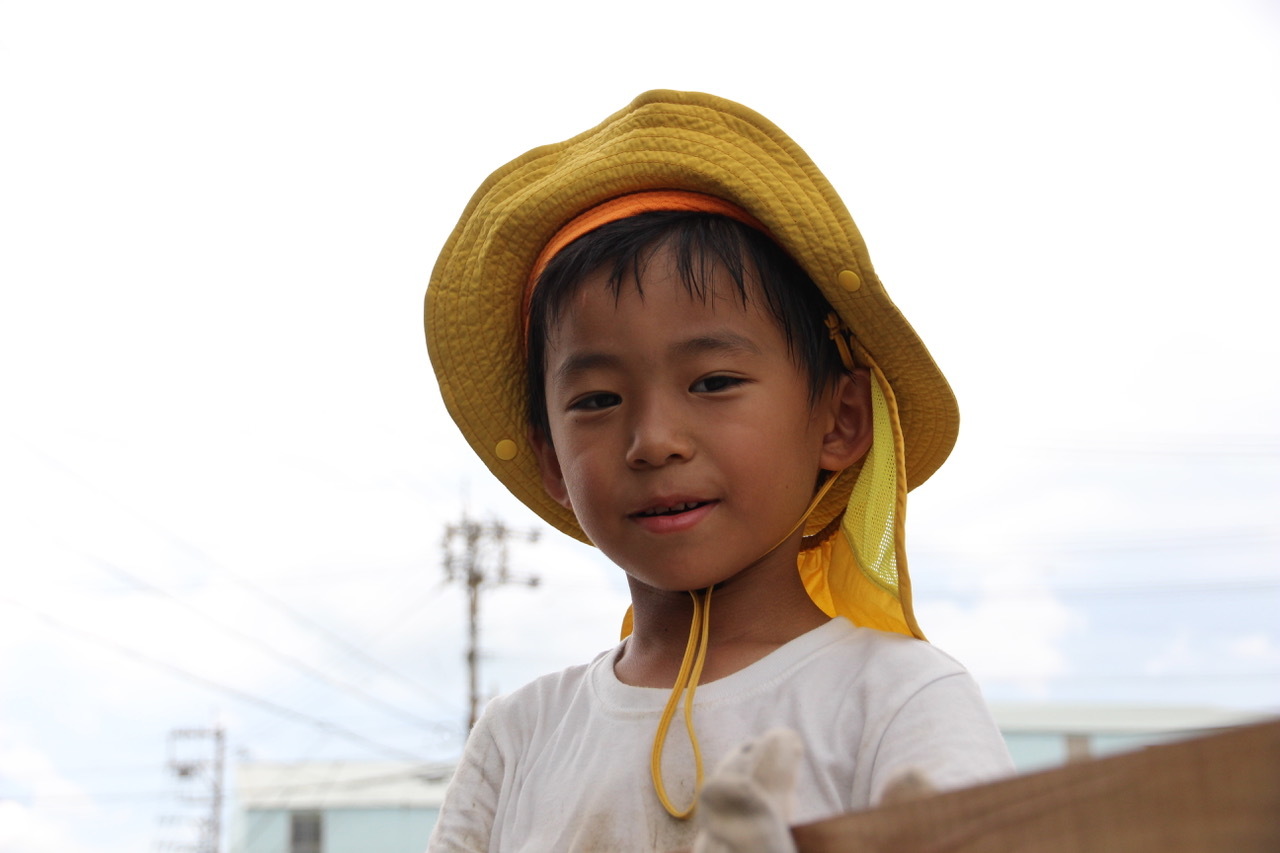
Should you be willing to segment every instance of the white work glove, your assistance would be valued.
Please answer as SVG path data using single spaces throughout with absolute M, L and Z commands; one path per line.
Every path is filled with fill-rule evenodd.
M 793 794 L 803 749 L 799 736 L 789 729 L 775 728 L 746 741 L 727 754 L 707 780 L 700 793 L 697 815 L 701 825 L 694 844 L 693 853 L 796 853 L 789 826 Z
M 927 797 L 937 792 L 925 776 L 916 770 L 910 769 L 896 776 L 887 786 L 876 807 L 888 806 Z

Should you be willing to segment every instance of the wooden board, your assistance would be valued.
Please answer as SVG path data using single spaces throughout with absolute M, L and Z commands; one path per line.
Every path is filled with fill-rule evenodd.
M 1016 850 L 1043 853 L 1096 853 L 1142 851 L 1165 853 L 1245 853 L 1249 851 L 1280 851 L 1280 724 L 1278 720 L 1128 754 L 1099 759 L 796 827 L 793 832 L 800 853 L 1011 853 Z

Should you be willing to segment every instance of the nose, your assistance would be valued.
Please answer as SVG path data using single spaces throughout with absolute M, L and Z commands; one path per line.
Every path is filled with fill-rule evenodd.
M 694 444 L 687 425 L 681 416 L 679 406 L 660 399 L 648 399 L 634 404 L 631 428 L 631 438 L 626 457 L 628 466 L 634 468 L 659 467 L 673 462 L 690 460 L 694 451 Z

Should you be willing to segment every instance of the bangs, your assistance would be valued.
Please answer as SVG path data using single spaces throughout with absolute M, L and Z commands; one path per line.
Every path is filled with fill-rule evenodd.
M 588 277 L 608 269 L 607 285 L 616 302 L 628 285 L 643 295 L 643 278 L 650 262 L 664 248 L 671 252 L 682 285 L 691 298 L 707 303 L 716 271 L 724 270 L 735 285 L 735 297 L 744 308 L 760 296 L 784 335 L 788 351 L 809 377 L 811 403 L 843 372 L 843 365 L 824 323 L 832 309 L 806 272 L 766 235 L 723 215 L 684 211 L 654 211 L 611 222 L 572 241 L 549 262 L 538 279 L 529 303 L 527 354 L 527 393 L 529 424 L 547 441 L 551 440 L 545 401 L 545 362 L 548 340 L 567 305 Z

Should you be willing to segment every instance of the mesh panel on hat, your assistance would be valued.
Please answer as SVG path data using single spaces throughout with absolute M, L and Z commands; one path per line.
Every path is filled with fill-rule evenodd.
M 874 438 L 850 498 L 842 524 L 843 533 L 848 537 L 860 569 L 885 588 L 896 593 L 898 583 L 898 571 L 895 538 L 896 508 L 898 488 L 897 463 L 894 452 L 893 429 L 886 399 L 879 382 L 873 379 L 872 388 Z

